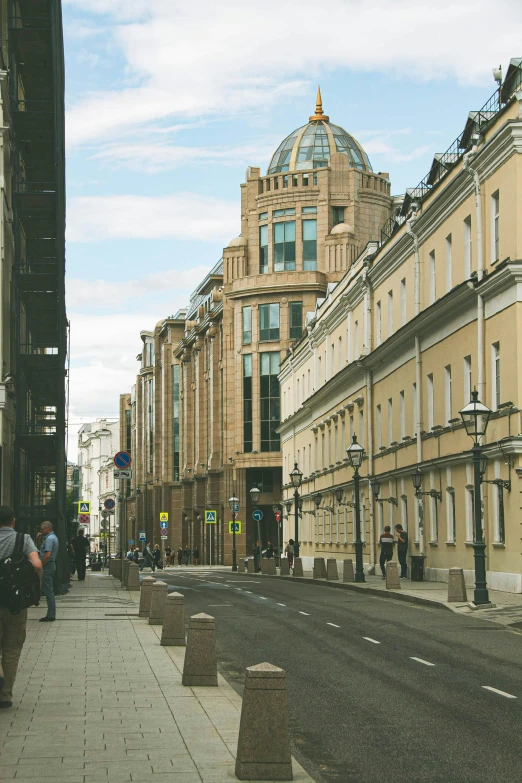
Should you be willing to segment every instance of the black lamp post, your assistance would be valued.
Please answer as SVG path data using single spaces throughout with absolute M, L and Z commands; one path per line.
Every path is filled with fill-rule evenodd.
M 472 393 L 472 400 L 459 412 L 461 416 L 468 435 L 473 438 L 474 443 L 472 451 L 474 471 L 474 505 L 475 527 L 474 543 L 475 577 L 474 603 L 478 605 L 489 604 L 490 600 L 486 584 L 485 544 L 483 538 L 481 507 L 481 447 L 479 441 L 485 434 L 492 410 L 478 400 L 478 393 L 475 389 Z
M 294 548 L 295 558 L 300 557 L 299 550 L 299 489 L 301 486 L 303 474 L 299 469 L 296 461 L 293 471 L 291 471 L 290 476 L 291 482 L 294 489 L 294 502 L 295 524 L 295 531 Z
M 236 515 L 239 513 L 240 505 L 239 499 L 234 495 L 228 500 L 232 516 L 232 561 L 233 559 L 232 568 L 232 572 L 237 572 L 238 568 L 237 565 L 237 561 L 236 542 L 235 538 L 236 530 Z
M 354 433 L 351 446 L 347 449 L 347 453 L 351 466 L 354 470 L 355 512 L 356 532 L 355 548 L 356 558 L 355 582 L 364 583 L 365 579 L 363 567 L 363 559 L 361 533 L 360 504 L 359 485 L 359 469 L 362 463 L 364 456 L 364 449 L 357 441 L 356 435 Z
M 281 509 L 280 504 L 273 504 L 272 508 L 276 522 L 277 528 L 277 553 L 276 562 L 279 563 L 280 553 L 280 531 Z
M 250 491 L 251 500 L 253 508 L 255 509 L 257 505 L 261 491 L 255 484 Z M 257 528 L 259 547 L 259 569 L 262 555 L 262 547 L 260 529 L 260 521 L 258 517 L 257 522 Z

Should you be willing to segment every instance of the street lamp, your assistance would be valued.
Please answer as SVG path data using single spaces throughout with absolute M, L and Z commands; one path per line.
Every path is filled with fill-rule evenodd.
M 485 434 L 491 413 L 490 409 L 478 400 L 478 391 L 473 390 L 471 400 L 460 412 L 467 433 L 473 440 L 472 452 L 474 471 L 474 501 L 475 533 L 473 542 L 475 566 L 475 579 L 474 602 L 477 606 L 490 603 L 486 582 L 485 545 L 483 538 L 481 506 L 481 447 L 479 441 Z
M 236 526 L 236 515 L 239 513 L 240 505 L 239 499 L 234 495 L 228 500 L 229 504 L 232 515 L 232 541 L 233 545 L 232 550 L 232 557 L 233 561 L 232 566 L 232 571 L 236 573 L 238 569 L 237 564 L 236 541 L 235 542 Z
M 347 453 L 351 466 L 354 470 L 355 511 L 356 531 L 355 549 L 356 557 L 356 561 L 355 582 L 361 583 L 365 582 L 365 578 L 363 568 L 363 559 L 361 533 L 360 506 L 359 481 L 359 469 L 362 464 L 364 456 L 364 449 L 357 441 L 356 435 L 354 433 L 351 446 L 347 449 Z
M 276 522 L 277 528 L 277 556 L 276 560 L 279 564 L 280 552 L 280 531 L 281 509 L 280 504 L 273 504 L 272 508 Z
M 294 489 L 294 502 L 295 524 L 295 530 L 294 551 L 296 560 L 300 556 L 299 551 L 299 489 L 302 483 L 303 473 L 299 470 L 297 462 L 295 462 L 294 467 L 290 474 L 291 483 Z
M 260 496 L 261 490 L 255 485 L 251 488 L 250 493 L 251 501 L 254 508 L 256 507 Z M 260 522 L 259 515 L 257 515 L 257 527 L 259 547 L 259 560 L 261 562 L 262 552 L 262 547 L 260 529 Z M 260 562 L 259 563 L 259 569 L 260 567 Z

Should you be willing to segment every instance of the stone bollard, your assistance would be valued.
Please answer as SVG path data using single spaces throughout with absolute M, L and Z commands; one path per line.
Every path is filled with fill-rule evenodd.
M 276 562 L 274 558 L 272 558 L 267 560 L 267 569 L 266 573 L 269 575 L 276 575 L 277 571 L 276 570 Z
M 184 596 L 179 593 L 175 592 L 167 595 L 165 602 L 165 611 L 162 630 L 161 643 L 162 646 L 186 646 L 184 620 Z
M 262 663 L 246 669 L 236 760 L 235 773 L 239 780 L 265 780 L 276 781 L 293 779 L 288 717 L 288 706 L 285 671 L 269 663 Z
M 297 557 L 299 558 L 295 558 L 294 563 L 293 576 L 296 577 L 303 577 L 304 575 L 303 566 L 301 557 Z
M 256 573 L 255 568 L 255 562 L 253 558 L 247 560 L 247 572 L 250 573 Z
M 182 682 L 183 686 L 212 686 L 217 687 L 217 668 L 215 650 L 215 619 L 207 614 L 201 613 L 191 617 L 190 622 L 183 669 Z
M 467 602 L 467 592 L 464 577 L 463 568 L 454 567 L 449 569 L 448 582 L 448 593 L 447 602 Z
M 150 610 L 151 594 L 152 585 L 156 582 L 156 579 L 152 577 L 145 577 L 141 584 L 141 588 L 139 612 L 139 617 L 149 617 Z
M 124 586 L 126 587 L 128 584 L 128 579 L 130 566 L 132 561 L 131 561 L 127 558 L 125 558 L 124 563 Z M 120 573 L 120 579 L 121 577 L 121 571 Z
M 290 569 L 289 562 L 288 558 L 281 558 L 280 572 L 280 576 L 289 576 L 290 574 Z
M 327 568 L 326 579 L 330 581 L 338 581 L 339 579 L 337 560 L 334 558 L 327 558 Z
M 140 582 L 139 569 L 138 565 L 134 563 L 130 563 L 126 587 L 127 591 L 140 591 Z
M 386 563 L 386 589 L 392 589 L 396 590 L 401 589 L 401 587 L 398 570 L 397 562 L 392 560 Z
M 343 582 L 346 583 L 355 581 L 355 576 L 354 572 L 353 559 L 345 559 L 343 562 Z
M 120 578 L 121 574 L 121 558 L 115 558 L 113 561 L 113 571 L 112 576 L 115 578 Z
M 326 579 L 326 574 L 325 559 L 320 557 L 318 558 L 314 558 L 313 573 L 313 579 Z
M 261 558 L 261 573 L 263 574 L 267 574 L 268 572 L 268 559 Z
M 151 592 L 151 597 L 149 615 L 149 625 L 161 625 L 163 622 L 165 607 L 165 602 L 168 592 L 168 587 L 167 583 L 158 580 L 152 585 Z

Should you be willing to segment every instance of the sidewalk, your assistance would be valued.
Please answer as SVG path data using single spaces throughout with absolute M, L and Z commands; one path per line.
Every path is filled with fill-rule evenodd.
M 161 626 L 149 626 L 146 620 L 137 618 L 139 594 L 119 589 L 119 582 L 105 573 L 88 573 L 84 584 L 75 581 L 69 595 L 57 597 L 57 622 L 40 624 L 37 620 L 45 614 L 45 605 L 29 610 L 27 634 L 15 685 L 13 708 L 0 711 L 0 779 L 28 783 L 40 779 L 65 783 L 122 783 L 149 780 L 153 783 L 229 783 L 236 780 L 234 769 L 242 698 L 219 676 L 218 688 L 182 687 L 181 682 L 184 648 L 160 647 Z M 294 780 L 298 783 L 314 783 L 304 770 L 293 760 Z

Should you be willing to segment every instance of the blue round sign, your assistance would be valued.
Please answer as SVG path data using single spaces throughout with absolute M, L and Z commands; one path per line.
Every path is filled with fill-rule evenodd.
M 115 455 L 113 460 L 116 467 L 122 469 L 128 468 L 130 465 L 132 460 L 131 456 L 128 452 L 124 451 L 120 451 Z
M 104 505 L 105 509 L 109 510 L 113 510 L 115 507 L 116 503 L 114 499 L 112 498 L 108 498 L 104 501 Z
M 263 519 L 263 514 L 262 510 L 258 509 L 255 509 L 252 515 L 252 516 L 255 522 L 260 521 Z

